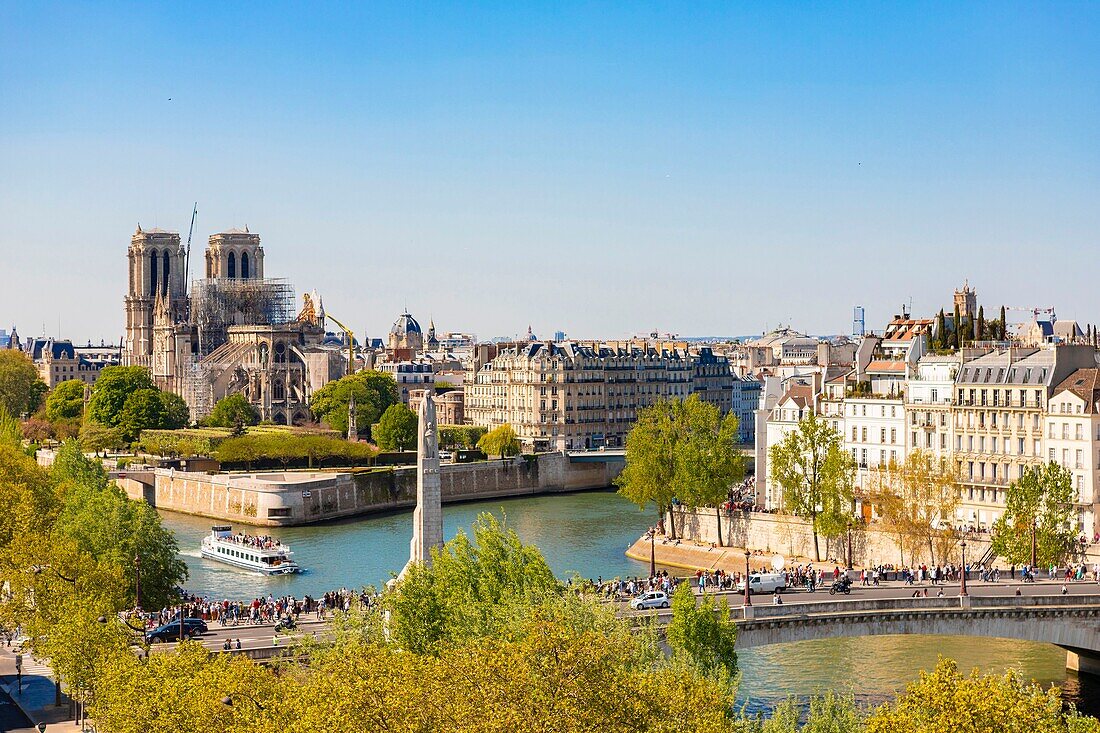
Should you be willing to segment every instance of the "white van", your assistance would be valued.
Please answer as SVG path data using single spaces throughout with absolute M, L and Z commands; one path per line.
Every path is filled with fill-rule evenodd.
M 787 585 L 785 573 L 755 573 L 749 576 L 749 590 L 750 594 L 763 593 L 769 593 L 786 590 Z M 737 586 L 737 591 L 744 592 L 745 585 L 743 580 Z

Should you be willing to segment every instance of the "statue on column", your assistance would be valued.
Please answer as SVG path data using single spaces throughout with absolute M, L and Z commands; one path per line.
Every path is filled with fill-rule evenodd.
M 410 545 L 410 560 L 399 577 L 403 577 L 414 564 L 431 565 L 431 551 L 443 547 L 440 468 L 438 450 L 438 431 L 436 421 L 436 411 L 433 397 L 426 394 L 420 405 L 418 414 L 417 467 L 417 505 L 413 515 L 413 535 Z

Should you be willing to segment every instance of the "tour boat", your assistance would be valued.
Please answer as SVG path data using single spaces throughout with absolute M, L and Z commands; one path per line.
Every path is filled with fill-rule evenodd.
M 210 535 L 203 538 L 201 545 L 201 556 L 206 558 L 267 575 L 281 575 L 299 573 L 302 569 L 291 557 L 292 553 L 289 547 L 270 537 L 258 537 L 241 534 L 234 534 L 231 526 L 225 525 L 212 526 Z

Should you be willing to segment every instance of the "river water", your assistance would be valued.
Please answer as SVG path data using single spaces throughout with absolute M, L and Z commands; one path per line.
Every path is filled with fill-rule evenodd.
M 1017 641 L 964 637 L 882 636 L 857 639 L 832 639 L 771 646 L 745 651 L 738 656 L 743 675 L 738 695 L 751 712 L 764 711 L 788 696 L 802 697 L 830 690 L 851 694 L 867 705 L 891 699 L 923 670 L 932 668 L 940 655 L 953 657 L 965 671 L 975 667 L 999 673 L 1009 669 L 1045 685 L 1058 684 L 1081 710 L 1100 715 L 1100 680 L 1065 671 L 1065 651 L 1051 645 Z M 262 529 L 289 544 L 306 572 L 296 576 L 265 577 L 199 558 L 199 542 L 209 531 L 212 520 L 163 512 L 164 524 L 174 532 L 190 572 L 187 590 L 217 598 L 317 594 L 343 586 L 357 589 L 367 584 L 381 585 L 408 560 L 412 512 L 292 528 Z M 525 543 L 537 545 L 560 578 L 577 573 L 588 578 L 646 575 L 646 564 L 625 558 L 624 552 L 654 519 L 612 492 L 586 492 L 449 505 L 443 508 L 445 538 L 468 529 L 480 513 L 489 512 L 503 518 Z

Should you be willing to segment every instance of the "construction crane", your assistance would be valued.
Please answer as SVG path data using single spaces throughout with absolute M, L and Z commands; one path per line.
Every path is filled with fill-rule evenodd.
M 192 237 L 195 220 L 197 213 L 197 203 L 195 201 L 190 225 L 185 254 L 184 281 L 184 286 L 185 290 L 190 288 L 189 269 Z
M 348 354 L 348 374 L 354 373 L 354 367 L 355 363 L 354 358 L 354 335 L 352 331 L 329 313 L 325 311 L 324 317 L 337 325 L 343 332 L 347 340 Z
M 1009 310 L 1031 313 L 1034 318 L 1038 321 L 1040 313 L 1049 313 L 1050 319 L 1052 322 L 1056 320 L 1055 309 L 1054 307 L 1027 307 L 1005 306 L 1006 311 Z

